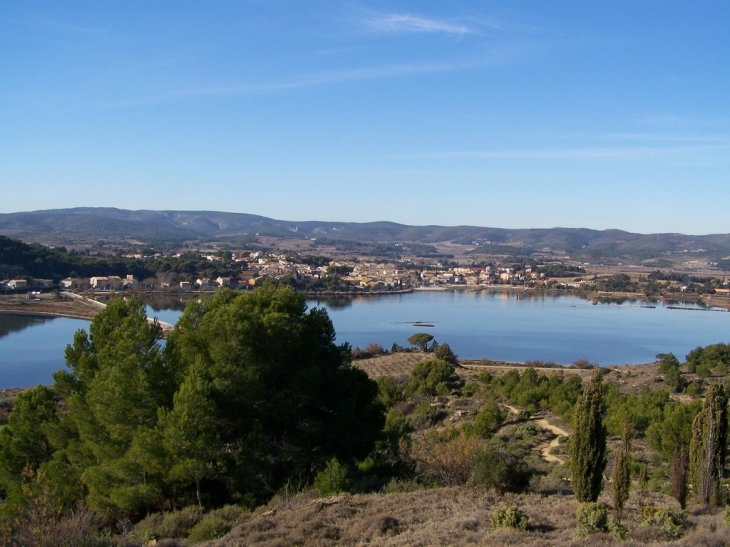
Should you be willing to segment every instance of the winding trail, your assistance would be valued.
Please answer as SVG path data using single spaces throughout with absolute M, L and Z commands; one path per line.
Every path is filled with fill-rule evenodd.
M 529 421 L 533 422 L 536 426 L 549 431 L 556 436 L 548 443 L 543 443 L 535 447 L 534 450 L 538 451 L 543 459 L 548 462 L 552 462 L 562 464 L 565 462 L 565 458 L 550 453 L 551 449 L 559 445 L 561 436 L 564 437 L 570 436 L 568 432 L 548 422 L 546 418 L 533 418 L 531 417 Z M 516 407 L 504 404 L 505 407 L 515 414 L 519 414 L 520 410 Z

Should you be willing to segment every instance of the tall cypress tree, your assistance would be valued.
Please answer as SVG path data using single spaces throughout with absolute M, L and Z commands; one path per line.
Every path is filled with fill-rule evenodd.
M 718 505 L 721 501 L 720 481 L 723 475 L 727 449 L 727 433 L 728 419 L 727 414 L 728 394 L 724 384 L 716 383 L 708 387 L 702 409 L 695 418 L 693 425 L 693 431 L 690 449 L 690 475 L 696 491 L 705 505 Z
M 629 497 L 631 468 L 630 463 L 631 459 L 630 455 L 631 447 L 631 424 L 628 420 L 624 425 L 621 441 L 617 448 L 616 453 L 612 477 L 613 481 L 613 502 L 617 521 L 621 521 L 623 511 L 625 504 Z
M 603 423 L 603 397 L 601 377 L 600 371 L 596 371 L 590 383 L 577 403 L 575 411 L 574 432 L 571 444 L 571 458 L 572 484 L 575 495 L 579 502 L 595 502 L 601 491 L 603 474 L 606 464 L 606 430 Z
M 687 495 L 687 475 L 688 467 L 686 446 L 676 446 L 673 454 L 672 477 L 672 485 L 673 495 L 683 511 L 686 507 Z

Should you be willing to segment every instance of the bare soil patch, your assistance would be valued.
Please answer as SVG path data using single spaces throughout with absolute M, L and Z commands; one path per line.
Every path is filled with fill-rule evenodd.
M 56 300 L 48 298 L 27 298 L 19 296 L 4 296 L 0 298 L 0 313 L 40 316 L 66 317 L 86 319 L 92 319 L 96 313 L 100 310 L 99 306 L 92 304 L 86 300 L 78 299 L 73 300 L 64 298 Z

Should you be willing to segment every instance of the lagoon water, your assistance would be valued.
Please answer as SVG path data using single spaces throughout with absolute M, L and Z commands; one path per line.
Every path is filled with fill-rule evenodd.
M 388 350 L 394 342 L 407 347 L 407 338 L 416 332 L 429 332 L 441 343 L 448 343 L 461 358 L 518 361 L 537 360 L 568 364 L 580 357 L 604 365 L 648 363 L 653 361 L 657 353 L 673 352 L 681 359 L 693 348 L 719 342 L 730 342 L 730 314 L 720 310 L 706 310 L 693 306 L 679 306 L 686 309 L 671 309 L 660 303 L 648 304 L 637 301 L 594 305 L 589 301 L 570 296 L 530 295 L 514 292 L 418 291 L 408 294 L 310 300 L 308 306 L 326 308 L 335 326 L 338 343 L 346 342 L 362 348 L 371 343 L 378 343 Z M 0 315 L 0 388 L 23 387 L 52 382 L 51 372 L 63 367 L 63 350 L 77 328 L 88 328 L 88 322 L 63 318 L 45 319 Z M 170 323 L 175 323 L 184 305 L 180 300 L 155 299 L 148 302 L 148 314 Z M 416 326 L 417 322 L 432 326 Z

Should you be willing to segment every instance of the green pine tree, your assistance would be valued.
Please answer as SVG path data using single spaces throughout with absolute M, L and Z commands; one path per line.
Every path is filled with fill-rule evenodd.
M 87 490 L 86 501 L 90 508 L 104 515 L 137 514 L 149 508 L 163 491 L 162 476 L 165 467 L 160 458 L 164 451 L 153 432 L 157 425 L 158 407 L 171 405 L 170 394 L 175 378 L 167 368 L 158 342 L 162 333 L 159 323 L 147 321 L 144 305 L 139 299 L 124 300 L 120 298 L 111 301 L 92 321 L 88 335 L 83 331 L 76 332 L 73 345 L 66 348 L 66 359 L 70 372 L 62 371 L 54 375 L 56 389 L 64 399 L 69 411 L 63 419 L 72 435 L 67 440 L 67 456 L 73 466 L 82 469 L 81 478 Z
M 212 399 L 212 387 L 203 367 L 201 360 L 197 360 L 188 370 L 186 377 L 175 396 L 172 411 L 160 410 L 160 429 L 162 433 L 164 446 L 170 454 L 173 464 L 168 473 L 168 479 L 176 483 L 195 486 L 196 502 L 202 507 L 201 481 L 216 475 L 215 457 L 222 450 L 216 434 L 215 405 Z
M 577 403 L 574 415 L 574 432 L 571 442 L 571 465 L 573 490 L 579 502 L 595 502 L 601 492 L 603 473 L 606 463 L 606 430 L 603 424 L 603 395 L 600 371 L 596 371 L 592 380 Z

